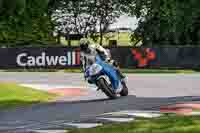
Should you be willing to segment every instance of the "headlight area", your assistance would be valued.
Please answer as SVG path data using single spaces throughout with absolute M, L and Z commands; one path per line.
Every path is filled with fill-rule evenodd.
M 94 64 L 90 67 L 89 72 L 91 76 L 93 76 L 99 74 L 103 68 L 101 68 L 103 67 L 98 64 Z

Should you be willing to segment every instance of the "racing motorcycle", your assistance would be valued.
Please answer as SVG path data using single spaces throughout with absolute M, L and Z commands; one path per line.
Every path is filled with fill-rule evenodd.
M 85 78 L 88 82 L 90 84 L 94 84 L 99 88 L 96 90 L 100 90 L 105 93 L 105 95 L 109 97 L 111 99 L 116 99 L 118 94 L 119 94 L 122 96 L 127 96 L 128 94 L 128 89 L 125 81 L 121 79 L 117 73 L 117 70 L 111 65 L 104 62 L 101 57 L 97 55 L 95 58 L 95 62 L 91 63 L 87 68 L 85 71 Z M 119 92 L 117 92 L 114 90 L 119 87 L 120 85 L 122 89 L 121 88 Z

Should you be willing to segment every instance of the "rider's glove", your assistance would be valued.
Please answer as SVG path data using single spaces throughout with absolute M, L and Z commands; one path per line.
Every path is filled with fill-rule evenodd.
M 118 67 L 119 67 L 119 65 L 117 61 L 113 60 L 113 66 Z
M 114 60 L 110 59 L 109 58 L 106 62 L 111 65 L 115 67 L 118 67 L 118 63 Z

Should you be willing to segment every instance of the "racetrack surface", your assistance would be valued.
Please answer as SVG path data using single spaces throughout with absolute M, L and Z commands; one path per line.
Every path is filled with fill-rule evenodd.
M 127 110 L 159 110 L 160 107 L 165 106 L 171 104 L 188 102 L 195 101 L 197 102 L 200 101 L 200 91 L 199 87 L 200 79 L 200 74 L 128 74 L 128 86 L 131 94 L 127 97 L 121 97 L 115 100 L 108 100 L 100 91 L 98 92 L 95 91 L 94 86 L 88 85 L 85 83 L 82 74 L 74 73 L 0 73 L 0 82 L 15 82 L 21 84 L 45 84 L 51 86 L 57 86 L 55 85 L 70 87 L 86 87 L 84 88 L 89 94 L 85 96 L 69 97 L 62 97 L 57 101 L 51 103 L 34 105 L 30 107 L 20 108 L 14 110 L 4 111 L 0 111 L 0 132 L 26 132 L 31 130 L 42 129 L 64 129 L 69 126 L 65 123 L 84 121 L 95 119 L 96 116 L 101 115 L 105 113 L 112 112 Z

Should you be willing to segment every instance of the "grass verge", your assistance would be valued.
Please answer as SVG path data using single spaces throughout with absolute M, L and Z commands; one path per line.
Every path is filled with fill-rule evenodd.
M 127 73 L 162 73 L 160 74 L 165 73 L 196 73 L 196 71 L 192 70 L 186 70 L 182 69 L 178 70 L 175 70 L 171 69 L 173 70 L 167 69 L 122 69 L 122 72 Z
M 187 116 L 165 116 L 165 117 L 150 119 L 137 120 L 129 123 L 119 124 L 113 124 L 107 125 L 100 127 L 88 129 L 73 129 L 67 133 L 199 133 L 200 131 L 200 117 L 198 116 L 191 117 Z
M 193 70 L 176 70 L 162 69 L 122 69 L 120 70 L 124 73 L 136 73 L 141 74 L 139 73 L 143 74 L 142 73 L 146 74 L 151 73 L 149 74 L 154 73 L 162 73 L 160 74 L 167 73 L 173 73 L 171 74 L 176 73 L 189 73 L 187 74 L 193 73 L 197 73 L 197 71 Z M 70 72 L 79 73 L 82 71 L 79 69 L 67 69 L 63 71 L 66 72 Z
M 160 74 L 167 73 L 186 73 L 184 74 L 198 73 L 200 72 L 199 70 L 185 69 L 186 70 L 182 69 L 122 69 L 120 70 L 124 73 L 138 73 L 138 74 L 142 73 L 146 74 L 151 73 L 149 74 L 154 73 L 162 73 Z M 81 69 L 9 69 L 7 70 L 0 70 L 0 72 L 63 72 L 78 73 L 82 73 Z
M 36 103 L 46 102 L 50 100 L 53 100 L 56 96 L 57 95 L 50 94 L 46 92 L 36 90 L 31 88 L 19 86 L 19 85 L 12 83 L 0 83 L 0 109 L 5 109 L 22 106 L 28 105 Z

